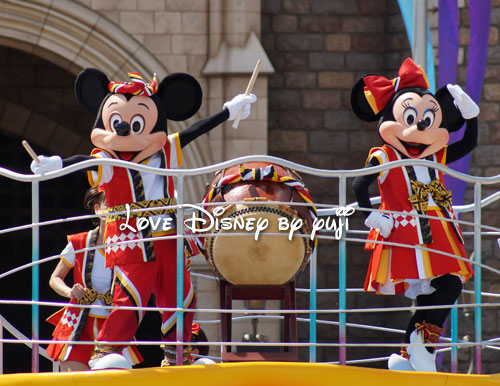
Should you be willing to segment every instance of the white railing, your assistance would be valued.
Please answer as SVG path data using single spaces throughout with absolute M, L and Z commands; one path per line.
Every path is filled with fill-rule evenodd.
M 54 260 L 59 256 L 39 259 L 39 227 L 70 221 L 77 221 L 94 217 L 90 215 L 39 222 L 39 182 L 61 177 L 79 170 L 99 165 L 121 166 L 140 171 L 161 175 L 173 175 L 177 181 L 177 205 L 171 206 L 177 210 L 177 222 L 178 236 L 165 236 L 177 239 L 178 277 L 182 277 L 183 255 L 183 221 L 186 210 L 184 199 L 184 183 L 186 177 L 218 171 L 238 164 L 257 161 L 282 165 L 298 172 L 328 179 L 325 183 L 333 183 L 332 179 L 338 181 L 338 203 L 332 204 L 315 203 L 319 217 L 333 215 L 338 207 L 347 207 L 347 179 L 363 175 L 381 172 L 392 168 L 413 165 L 428 166 L 472 184 L 474 188 L 474 203 L 455 208 L 457 213 L 473 212 L 474 221 L 459 221 L 462 227 L 471 227 L 473 231 L 464 232 L 464 236 L 473 238 L 473 259 L 469 261 L 474 266 L 474 302 L 453 305 L 451 316 L 451 339 L 443 338 L 439 345 L 442 352 L 451 351 L 452 372 L 457 372 L 458 349 L 474 348 L 475 373 L 481 373 L 481 349 L 499 350 L 499 338 L 482 341 L 482 308 L 500 307 L 500 303 L 482 303 L 482 296 L 497 298 L 500 294 L 482 292 L 481 281 L 482 269 L 500 275 L 499 270 L 481 263 L 483 237 L 499 237 L 500 229 L 481 224 L 481 210 L 500 199 L 500 192 L 482 199 L 481 186 L 500 183 L 500 176 L 490 177 L 475 177 L 454 171 L 444 166 L 424 160 L 404 160 L 368 169 L 346 170 L 326 170 L 311 168 L 271 156 L 249 156 L 198 169 L 163 170 L 117 160 L 90 160 L 44 175 L 24 175 L 0 168 L 0 176 L 32 184 L 32 223 L 1 230 L 0 235 L 25 229 L 32 229 L 32 263 L 1 274 L 0 279 L 24 269 L 32 269 L 33 299 L 24 301 L 0 300 L 0 304 L 15 304 L 32 306 L 32 335 L 30 339 L 17 333 L 13 334 L 16 339 L 6 339 L 1 335 L 0 342 L 28 344 L 32 347 L 32 372 L 39 371 L 39 354 L 45 355 L 40 345 L 52 342 L 39 338 L 39 307 L 61 307 L 67 303 L 39 301 L 39 264 Z M 298 289 L 297 293 L 309 293 L 310 308 L 301 310 L 252 310 L 252 314 L 259 314 L 261 318 L 281 318 L 284 313 L 309 314 L 309 318 L 298 318 L 299 323 L 309 323 L 309 338 L 308 342 L 280 343 L 246 342 L 209 342 L 205 344 L 217 346 L 230 345 L 292 346 L 309 348 L 309 362 L 317 362 L 317 347 L 338 347 L 339 364 L 352 364 L 384 360 L 388 357 L 348 361 L 346 351 L 348 347 L 399 347 L 400 343 L 395 344 L 369 343 L 349 343 L 346 338 L 347 328 L 369 329 L 381 332 L 404 334 L 402 330 L 359 324 L 347 323 L 346 315 L 356 313 L 414 311 L 416 307 L 401 307 L 347 308 L 346 297 L 348 293 L 356 294 L 364 291 L 356 288 L 347 288 L 346 282 L 348 243 L 364 243 L 367 231 L 363 229 L 343 229 L 339 235 L 322 229 L 317 235 L 320 245 L 323 240 L 336 240 L 338 244 L 338 273 L 339 289 L 317 289 L 318 263 L 316 253 L 312 255 L 309 265 L 310 279 L 308 288 Z M 462 308 L 473 308 L 475 321 L 473 341 L 458 340 L 458 310 Z M 177 312 L 177 347 L 189 342 L 182 342 L 183 313 L 191 311 L 183 308 L 182 289 L 183 280 L 178 280 L 177 307 L 171 309 L 147 307 L 143 310 L 168 310 Z M 339 342 L 317 343 L 317 324 L 326 324 L 338 327 Z M 338 294 L 338 308 L 317 309 L 317 295 L 334 293 Z M 198 308 L 197 313 L 247 313 L 249 310 L 206 309 Z M 338 321 L 318 320 L 317 313 L 338 315 Z M 162 342 L 118 342 L 124 344 L 156 345 Z M 94 342 L 73 342 L 77 344 L 94 344 Z M 205 275 L 200 278 L 208 280 L 214 279 Z M 218 323 L 217 319 L 202 323 Z M 1 318 L 3 325 L 7 329 L 5 319 Z M 127 309 L 139 309 L 136 307 L 123 307 Z M 0 350 L 0 364 L 3 357 Z M 100 306 L 81 306 L 94 308 Z M 9 325 L 9 332 L 14 328 Z

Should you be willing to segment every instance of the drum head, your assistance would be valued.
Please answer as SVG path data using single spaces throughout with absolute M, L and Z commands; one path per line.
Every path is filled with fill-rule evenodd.
M 277 206 L 261 207 L 254 207 L 250 206 L 235 212 L 228 217 L 234 222 L 242 223 L 254 218 L 255 225 L 259 221 L 269 221 L 266 229 L 260 233 L 257 240 L 255 240 L 255 230 L 247 235 L 242 236 L 230 235 L 236 233 L 246 233 L 240 228 L 235 229 L 234 224 L 231 230 L 220 230 L 217 236 L 209 238 L 207 247 L 210 262 L 218 274 L 230 283 L 237 285 L 276 285 L 283 284 L 291 280 L 295 276 L 310 253 L 309 240 L 305 237 L 293 237 L 290 241 L 288 231 L 279 231 L 279 218 L 287 218 L 290 222 L 294 217 L 290 216 L 291 210 L 279 210 Z M 303 230 L 295 231 L 295 235 L 304 234 Z

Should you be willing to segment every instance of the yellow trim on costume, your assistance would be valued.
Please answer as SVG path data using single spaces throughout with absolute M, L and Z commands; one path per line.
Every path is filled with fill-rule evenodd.
M 459 257 L 463 257 L 460 252 L 461 252 L 457 245 L 456 246 L 455 240 L 451 234 L 450 229 L 451 223 L 445 221 L 441 221 L 445 223 L 442 225 L 445 232 L 450 245 L 452 247 L 454 255 Z M 471 272 L 464 261 L 459 259 L 456 259 L 459 265 L 460 269 L 459 271 L 453 272 L 460 276 L 466 281 L 473 276 Z M 438 212 L 438 216 L 445 219 L 445 216 Z
M 129 284 L 129 279 L 124 275 L 120 269 L 116 269 L 115 271 L 116 273 L 116 277 L 120 282 L 128 291 L 133 298 L 134 301 L 137 306 L 142 306 L 142 303 L 140 297 L 136 296 L 138 295 L 136 290 L 135 287 L 133 289 Z M 138 312 L 141 316 L 141 311 L 135 311 Z M 142 318 L 139 318 L 139 322 L 140 322 Z
M 440 163 L 446 166 L 446 162 L 447 154 L 448 145 L 446 145 L 445 147 L 444 145 L 443 151 L 443 155 L 442 159 Z
M 152 236 L 155 237 L 159 237 L 171 235 L 176 233 L 176 229 L 174 226 L 174 228 L 164 231 L 158 231 L 152 232 Z
M 385 248 L 382 252 L 380 256 L 380 262 L 378 266 L 378 270 L 376 278 L 376 282 L 381 284 L 383 287 L 386 283 L 386 281 L 387 273 L 389 269 L 389 249 Z
M 370 90 L 366 90 L 364 91 L 365 97 L 366 99 L 369 104 L 375 115 L 379 113 L 380 112 L 376 104 L 376 101 L 373 95 Z
M 63 262 L 64 264 L 70 268 L 72 268 L 75 266 L 71 265 L 61 254 L 60 258 Z
M 428 250 L 422 250 L 424 249 L 421 250 L 422 256 L 422 264 L 423 262 L 426 278 L 433 278 L 434 276 L 430 259 L 429 252 Z M 421 245 L 426 248 L 430 247 L 426 244 Z
M 422 72 L 422 74 L 425 80 L 426 84 L 426 88 L 428 89 L 430 88 L 430 84 L 426 74 L 422 67 L 419 64 L 418 67 Z
M 96 181 L 95 182 L 92 175 L 93 171 L 92 170 L 88 170 L 87 173 L 88 183 L 89 181 L 90 186 L 94 187 L 98 185 L 102 179 L 102 165 L 98 165 L 98 177 Z M 93 157 L 97 159 L 103 157 L 99 157 L 95 155 L 90 155 Z
M 367 158 L 367 159 L 365 163 L 365 167 L 367 165 L 371 158 L 375 158 L 379 161 L 379 165 L 382 165 L 383 163 L 382 159 L 379 155 L 373 154 Z M 378 177 L 380 177 L 383 173 L 383 171 L 382 171 L 378 173 Z
M 173 134 L 173 136 L 175 144 L 176 153 L 177 161 L 177 165 L 178 167 L 182 166 L 182 152 L 181 148 L 180 137 L 178 132 L 177 132 Z

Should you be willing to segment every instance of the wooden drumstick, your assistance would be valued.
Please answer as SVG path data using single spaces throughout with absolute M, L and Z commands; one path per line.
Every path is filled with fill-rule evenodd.
M 24 140 L 23 139 L 22 144 L 28 153 L 37 164 L 40 164 L 40 160 L 36 153 L 35 152 L 26 140 Z
M 259 59 L 256 64 L 252 75 L 246 89 L 245 94 L 245 95 L 249 95 L 250 94 L 252 90 L 258 75 L 262 62 L 263 61 Z M 234 120 L 232 126 L 235 129 L 237 129 L 241 118 L 242 112 L 242 110 L 240 110 L 237 115 L 237 116 Z

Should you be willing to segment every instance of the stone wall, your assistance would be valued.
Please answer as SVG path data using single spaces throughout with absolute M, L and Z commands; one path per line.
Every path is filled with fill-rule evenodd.
M 362 168 L 369 149 L 381 143 L 374 124 L 363 123 L 352 114 L 349 101 L 350 89 L 358 78 L 371 72 L 393 77 L 402 61 L 411 54 L 406 33 L 397 2 L 393 0 L 357 1 L 349 0 L 327 1 L 262 0 L 262 41 L 276 70 L 269 80 L 269 153 L 315 168 L 336 170 Z M 499 142 L 499 81 L 498 28 L 500 21 L 499 3 L 493 0 L 489 52 L 484 91 L 481 104 L 479 147 L 472 154 L 470 174 L 488 176 L 500 173 L 499 162 L 496 156 Z M 319 242 L 318 285 L 324 288 L 336 288 L 338 284 L 338 243 Z M 348 243 L 347 262 L 347 287 L 362 288 L 368 262 L 368 253 L 362 250 L 360 243 Z M 348 315 L 346 321 L 401 329 L 406 327 L 409 313 L 393 313 Z M 304 176 L 314 200 L 323 203 L 338 203 L 338 182 L 308 176 Z M 348 295 L 348 308 L 375 307 L 410 305 L 409 301 L 401 297 L 386 297 L 355 293 Z M 468 38 L 468 3 L 460 0 L 460 47 L 458 84 L 465 85 Z M 402 335 L 348 328 L 348 343 L 365 343 L 402 342 Z M 378 349 L 365 347 L 347 349 L 348 360 L 389 355 L 396 348 Z M 484 337 L 498 336 L 498 310 L 484 310 Z M 483 240 L 483 262 L 497 268 L 495 239 L 491 238 Z M 336 325 L 318 325 L 318 342 L 338 342 L 338 334 Z M 471 313 L 467 310 L 460 313 L 460 336 L 473 336 Z M 433 44 L 437 45 L 437 1 L 428 1 Z M 338 296 L 322 294 L 318 299 L 318 308 L 338 308 Z M 494 291 L 499 289 L 496 276 L 483 270 L 483 289 Z M 323 348 L 318 351 L 320 361 L 334 361 L 338 359 L 338 348 Z M 494 351 L 489 350 L 484 353 L 485 372 L 498 372 L 498 365 L 493 361 Z M 489 225 L 498 226 L 497 203 L 491 209 L 484 212 L 483 221 Z M 462 372 L 466 370 L 471 355 L 464 349 L 460 354 Z M 307 296 L 299 295 L 299 308 L 308 308 Z M 308 286 L 308 272 L 299 277 L 299 285 Z M 352 228 L 363 229 L 359 214 L 353 221 Z M 308 340 L 308 330 L 306 325 L 300 328 L 302 339 Z M 498 186 L 486 187 L 484 194 L 495 192 Z M 335 316 L 324 314 L 319 319 L 338 320 Z M 385 360 L 367 365 L 385 367 Z M 448 356 L 444 356 L 444 368 L 449 368 Z M 347 203 L 354 200 L 349 188 Z M 472 195 L 468 189 L 466 200 L 471 203 Z M 463 295 L 462 301 L 471 301 L 470 295 Z M 467 242 L 471 245 L 473 240 L 467 236 Z M 304 349 L 302 358 L 308 358 Z M 377 186 L 372 186 L 375 195 Z

